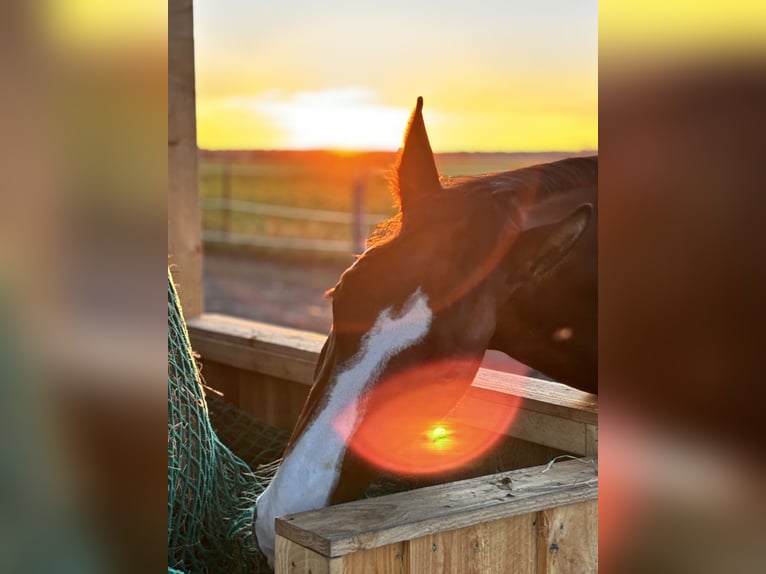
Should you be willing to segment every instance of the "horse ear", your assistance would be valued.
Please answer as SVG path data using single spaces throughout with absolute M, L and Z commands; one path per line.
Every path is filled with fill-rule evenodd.
M 528 279 L 540 277 L 556 265 L 570 250 L 577 240 L 585 231 L 592 216 L 593 206 L 589 203 L 585 203 L 574 210 L 571 214 L 556 222 L 541 224 L 525 230 L 520 238 L 525 250 L 525 263 L 523 271 L 523 275 Z
M 439 192 L 441 188 L 432 150 L 428 138 L 422 114 L 423 101 L 422 97 L 418 97 L 416 106 L 409 121 L 404 140 L 404 144 L 399 154 L 396 169 L 396 175 L 398 183 L 399 204 L 404 218 L 407 211 L 412 209 L 425 198 Z

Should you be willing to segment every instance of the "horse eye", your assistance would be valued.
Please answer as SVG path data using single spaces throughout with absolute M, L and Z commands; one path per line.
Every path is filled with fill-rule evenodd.
M 571 339 L 573 335 L 573 329 L 570 327 L 561 327 L 553 332 L 552 336 L 553 340 L 558 341 L 565 341 Z

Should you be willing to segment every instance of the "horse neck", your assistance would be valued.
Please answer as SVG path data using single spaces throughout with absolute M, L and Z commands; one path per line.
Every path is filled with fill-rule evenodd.
M 597 393 L 597 329 L 593 319 L 597 314 L 597 295 L 596 226 L 592 224 L 565 260 L 539 283 L 522 288 L 500 311 L 496 330 L 489 347 L 503 352 L 558 381 L 587 392 Z

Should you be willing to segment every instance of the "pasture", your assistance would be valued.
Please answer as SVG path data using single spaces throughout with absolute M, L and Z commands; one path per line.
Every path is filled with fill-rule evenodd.
M 202 223 L 206 247 L 226 245 L 251 254 L 304 259 L 341 258 L 346 262 L 353 252 L 354 188 L 360 189 L 361 203 L 356 210 L 362 217 L 362 235 L 366 235 L 376 222 L 394 214 L 395 210 L 389 190 L 388 175 L 397 155 L 392 152 L 339 153 L 330 151 L 199 151 L 200 196 L 202 203 Z M 449 178 L 503 171 L 588 153 L 545 152 L 541 153 L 454 153 L 436 154 L 437 167 L 442 176 Z M 232 204 L 229 209 L 220 208 L 222 199 L 234 202 L 248 202 L 262 207 L 244 212 Z M 263 238 L 259 243 L 246 238 Z

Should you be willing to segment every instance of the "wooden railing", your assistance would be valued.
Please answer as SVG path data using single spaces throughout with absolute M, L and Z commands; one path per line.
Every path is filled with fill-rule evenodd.
M 203 376 L 241 408 L 256 415 L 273 424 L 278 422 L 289 431 L 293 422 L 284 413 L 298 412 L 313 380 L 314 367 L 325 336 L 224 315 L 204 314 L 188 320 L 188 327 L 194 350 L 202 356 Z M 592 456 L 597 452 L 597 401 L 595 396 L 558 384 L 481 368 L 474 381 L 471 400 L 516 404 L 521 398 L 521 407 L 508 434 L 528 442 L 579 455 Z M 236 376 L 219 374 L 220 366 L 237 370 Z M 292 394 L 288 402 L 279 402 Z M 281 395 L 280 401 L 273 394 Z
M 373 572 L 380 574 L 422 574 L 478 572 L 485 574 L 540 574 L 597 572 L 597 508 L 598 480 L 595 460 L 578 459 L 432 486 L 382 497 L 348 503 L 277 519 L 276 573 Z

